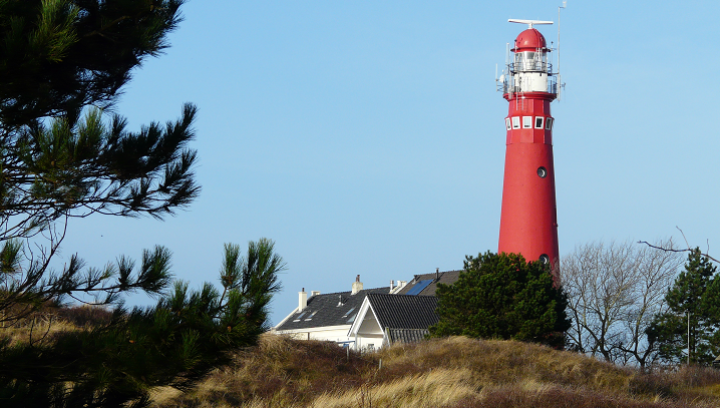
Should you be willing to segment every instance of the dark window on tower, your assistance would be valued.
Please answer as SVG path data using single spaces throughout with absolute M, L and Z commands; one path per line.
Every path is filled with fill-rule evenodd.
M 554 121 L 553 118 L 549 117 L 546 119 L 546 123 L 545 128 L 548 130 L 552 130 L 553 122 Z
M 544 121 L 544 117 L 540 116 L 536 117 L 535 118 L 535 128 L 538 129 L 543 129 Z

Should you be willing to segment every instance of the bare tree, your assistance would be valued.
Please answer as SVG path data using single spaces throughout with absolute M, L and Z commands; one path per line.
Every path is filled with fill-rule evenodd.
M 608 244 L 592 243 L 579 247 L 562 261 L 563 285 L 569 296 L 568 308 L 573 320 L 573 326 L 568 332 L 568 342 L 571 348 L 619 364 L 635 364 L 644 367 L 657 359 L 656 345 L 649 342 L 645 333 L 655 314 L 665 311 L 664 296 L 683 261 L 682 254 L 671 251 L 657 251 L 648 246 L 612 242 Z M 673 248 L 672 240 L 658 242 L 653 245 L 666 248 Z

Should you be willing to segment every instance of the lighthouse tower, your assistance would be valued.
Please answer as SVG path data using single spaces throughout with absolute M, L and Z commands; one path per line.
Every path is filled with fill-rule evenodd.
M 520 253 L 529 261 L 539 260 L 551 266 L 554 279 L 558 283 L 558 240 L 552 138 L 554 120 L 551 115 L 550 104 L 557 96 L 557 74 L 553 72 L 548 56 L 550 50 L 543 35 L 532 25 L 553 23 L 546 21 L 522 20 L 508 21 L 528 24 L 529 28 L 519 34 L 509 55 L 503 75 L 499 78 L 498 85 L 509 105 L 508 115 L 505 119 L 506 135 L 506 152 L 499 243 L 498 252 Z

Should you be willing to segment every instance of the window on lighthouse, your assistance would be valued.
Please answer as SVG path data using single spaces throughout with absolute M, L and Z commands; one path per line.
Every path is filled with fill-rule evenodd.
M 506 125 L 506 129 L 509 130 L 511 130 L 512 126 L 511 127 L 511 122 L 510 118 L 506 118 L 505 121 Z
M 545 129 L 548 130 L 552 130 L 553 120 L 553 118 L 549 117 L 548 117 L 546 121 Z
M 544 125 L 544 117 L 540 116 L 536 117 L 535 118 L 535 129 L 543 129 Z
M 523 116 L 523 128 L 527 129 L 531 129 L 532 127 L 532 123 L 533 117 L 531 116 Z
M 526 71 L 531 70 L 535 70 L 535 52 L 524 51 L 526 52 L 520 52 L 515 54 L 516 69 Z
M 520 127 L 520 118 L 516 116 L 514 117 L 512 117 L 512 125 L 513 129 L 519 129 Z

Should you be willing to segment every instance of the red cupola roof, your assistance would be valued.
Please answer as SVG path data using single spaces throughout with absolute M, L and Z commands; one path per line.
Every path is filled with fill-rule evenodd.
M 514 52 L 531 51 L 535 51 L 539 48 L 547 51 L 546 41 L 543 35 L 536 29 L 531 28 L 524 31 L 519 34 L 515 41 L 514 48 L 511 50 Z

